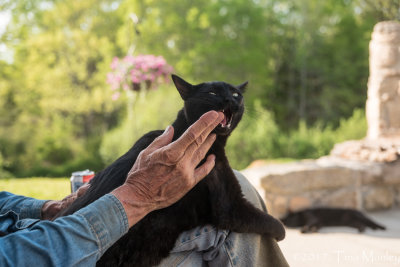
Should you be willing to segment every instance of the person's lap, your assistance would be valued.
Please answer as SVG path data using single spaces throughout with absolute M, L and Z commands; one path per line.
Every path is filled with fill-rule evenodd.
M 174 247 L 169 256 L 162 261 L 159 266 L 216 266 L 220 267 L 229 266 L 270 266 L 279 267 L 288 265 L 279 247 L 274 239 L 257 234 L 247 233 L 236 233 L 225 230 L 217 229 L 211 225 L 203 226 L 182 233 L 177 240 Z M 235 171 L 236 176 L 241 186 L 244 196 L 257 207 L 265 211 L 267 210 L 264 203 L 256 190 L 240 172 Z

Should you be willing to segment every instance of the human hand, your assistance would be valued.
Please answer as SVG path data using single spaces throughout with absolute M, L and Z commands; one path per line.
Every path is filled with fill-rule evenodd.
M 61 200 L 52 200 L 48 201 L 42 206 L 41 213 L 41 219 L 44 220 L 52 220 L 54 216 L 72 204 L 77 198 L 81 196 L 87 191 L 90 186 L 90 184 L 86 184 L 82 186 L 81 186 L 77 191 L 69 195 L 63 199 Z
M 153 141 L 147 148 L 140 153 L 134 165 L 128 174 L 126 181 L 123 185 L 112 192 L 122 203 L 128 216 L 129 225 L 131 226 L 143 217 L 148 213 L 154 210 L 164 208 L 173 204 L 181 198 L 212 170 L 215 164 L 215 155 L 209 155 L 206 160 L 202 165 L 198 166 L 216 139 L 216 134 L 209 134 L 223 120 L 223 114 L 215 111 L 211 111 L 206 113 L 195 123 L 175 142 L 171 143 L 174 131 L 173 127 L 168 127 L 164 133 Z M 135 212 L 128 212 L 133 209 Z

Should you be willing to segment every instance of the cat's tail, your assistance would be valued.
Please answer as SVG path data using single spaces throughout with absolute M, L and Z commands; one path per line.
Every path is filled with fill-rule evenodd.
M 374 230 L 378 230 L 378 229 L 382 230 L 386 230 L 386 227 L 375 222 L 371 219 L 367 217 L 363 214 L 360 212 L 359 214 L 360 218 L 365 224 L 367 226 Z

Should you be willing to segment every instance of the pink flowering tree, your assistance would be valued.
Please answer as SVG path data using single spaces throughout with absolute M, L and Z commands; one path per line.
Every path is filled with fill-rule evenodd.
M 129 55 L 121 59 L 116 57 L 113 60 L 111 64 L 111 70 L 107 75 L 107 81 L 113 91 L 112 99 L 115 101 L 119 99 L 121 93 L 125 92 L 127 97 L 127 117 L 128 121 L 134 121 L 134 105 L 139 92 L 143 97 L 148 90 L 157 88 L 160 83 L 167 82 L 169 81 L 169 75 L 172 73 L 173 69 L 162 56 L 146 55 L 138 55 L 136 57 Z
M 162 56 L 146 55 L 138 55 L 136 57 L 129 55 L 122 59 L 115 57 L 111 64 L 111 71 L 107 75 L 107 83 L 110 84 L 111 88 L 114 92 L 112 96 L 112 100 L 117 100 L 124 91 L 128 93 L 128 96 L 132 95 L 136 92 L 144 91 L 157 88 L 160 83 L 169 81 L 169 75 L 172 73 L 173 69 Z

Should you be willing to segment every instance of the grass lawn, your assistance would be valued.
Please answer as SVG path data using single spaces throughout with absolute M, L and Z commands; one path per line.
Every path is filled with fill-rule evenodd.
M 51 199 L 56 200 L 61 199 L 70 194 L 70 182 L 68 178 L 48 178 L 35 177 L 31 178 L 22 178 L 4 179 L 0 179 L 0 191 L 7 191 L 12 193 L 31 197 L 39 199 Z

